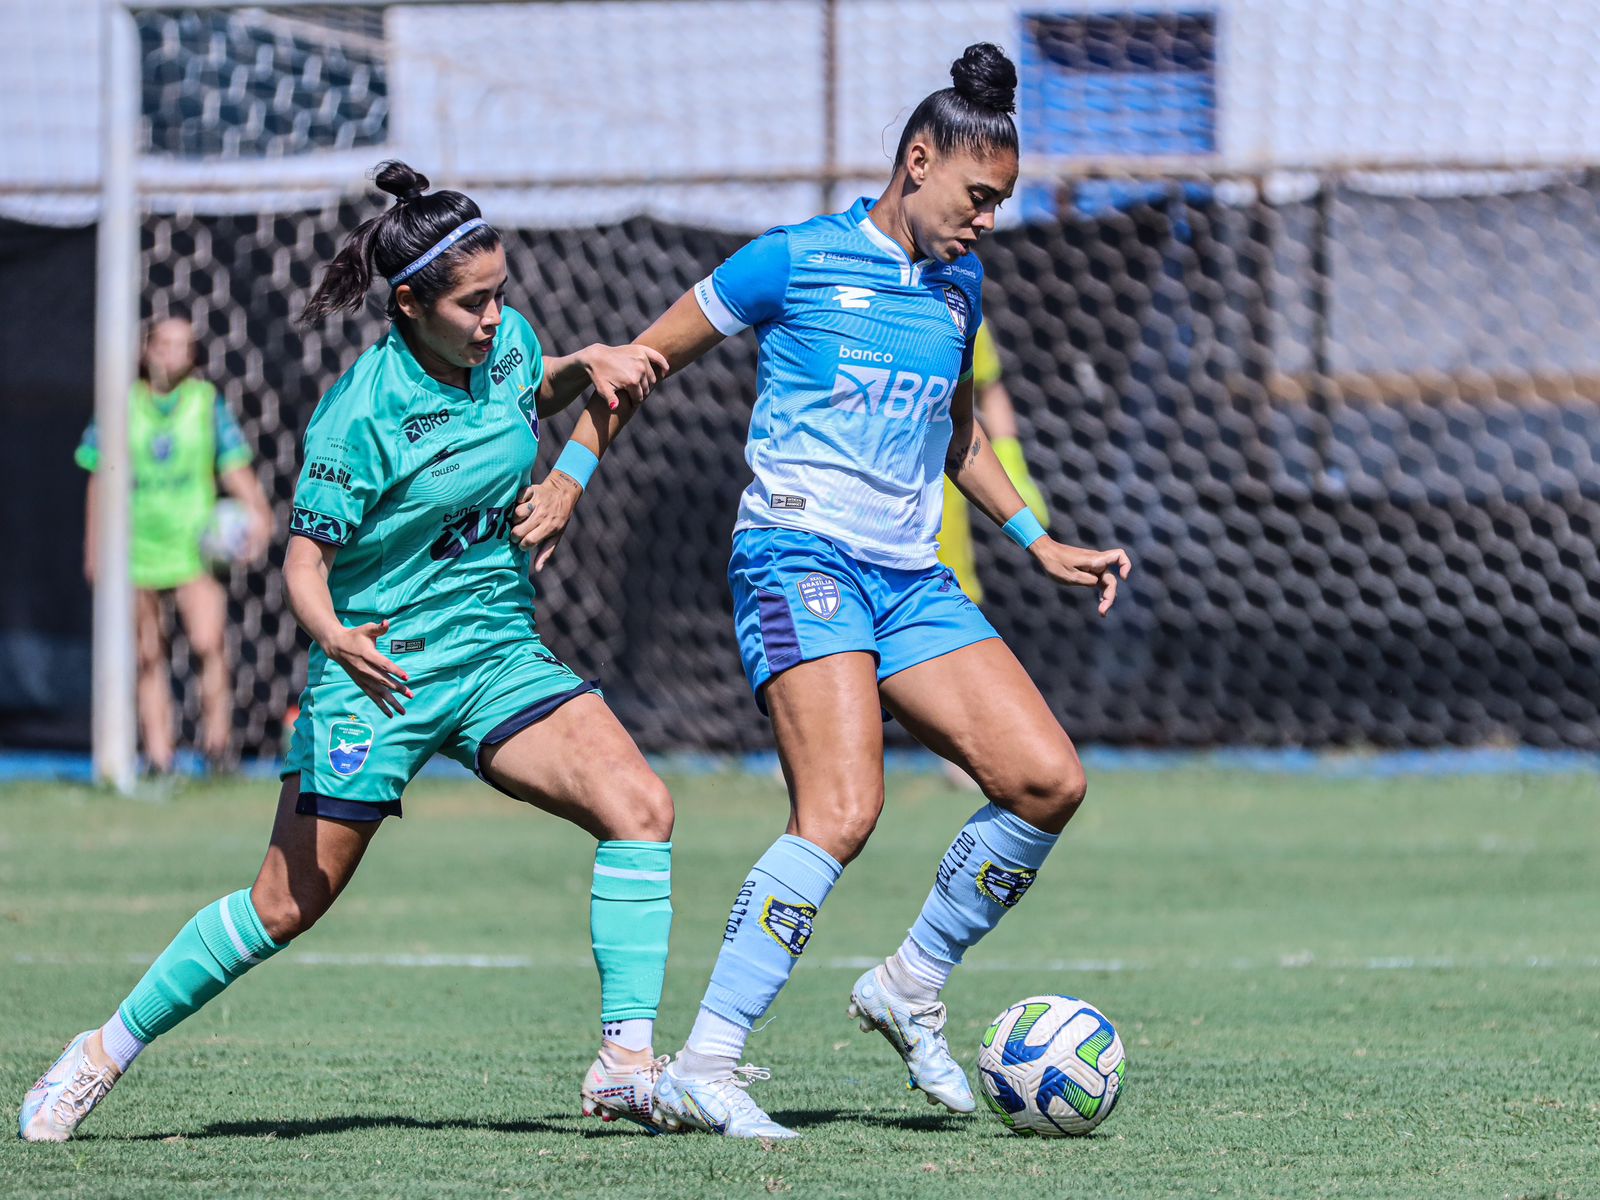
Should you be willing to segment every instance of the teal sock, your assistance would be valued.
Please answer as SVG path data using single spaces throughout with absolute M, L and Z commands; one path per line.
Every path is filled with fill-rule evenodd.
M 250 968 L 284 948 L 267 935 L 252 904 L 248 888 L 223 898 L 199 911 L 155 961 L 118 1010 L 124 1024 L 138 1040 L 147 1044 L 194 1013 Z
M 597 846 L 591 895 L 591 941 L 601 983 L 601 1020 L 605 1024 L 655 1019 L 663 989 L 671 921 L 671 842 L 605 841 Z

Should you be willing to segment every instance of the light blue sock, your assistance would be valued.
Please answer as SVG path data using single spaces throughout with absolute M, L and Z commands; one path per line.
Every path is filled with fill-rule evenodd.
M 990 803 L 973 815 L 959 833 L 939 864 L 933 887 L 909 935 L 923 951 L 947 963 L 959 963 L 966 949 L 978 942 L 1027 891 L 1059 835 L 1045 833 Z
M 767 1012 L 811 937 L 815 916 L 843 870 L 841 864 L 819 847 L 797 836 L 784 834 L 756 863 L 735 899 L 702 1008 L 748 1031 Z

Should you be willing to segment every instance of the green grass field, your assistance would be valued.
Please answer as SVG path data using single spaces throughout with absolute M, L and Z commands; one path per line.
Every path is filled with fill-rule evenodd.
M 952 1041 L 971 1063 L 984 1025 L 1010 1001 L 1044 990 L 1084 995 L 1117 1023 L 1130 1054 L 1125 1100 L 1092 1138 L 1048 1143 L 1014 1138 L 989 1116 L 945 1117 L 905 1090 L 888 1046 L 856 1031 L 842 1010 L 861 960 L 891 950 L 915 915 L 940 852 L 974 802 L 929 776 L 894 776 L 879 833 L 830 898 L 808 952 L 749 1056 L 776 1073 L 757 1095 L 804 1139 L 772 1148 L 696 1136 L 659 1138 L 577 1117 L 576 1088 L 594 1047 L 597 988 L 585 933 L 591 843 L 580 833 L 470 783 L 418 785 L 326 922 L 149 1051 L 72 1144 L 0 1147 L 0 1195 L 36 1197 L 408 1196 L 927 1196 L 1600 1197 L 1600 781 L 1586 777 L 1339 782 L 1199 771 L 1095 775 L 1090 802 L 1023 905 L 970 957 L 949 988 Z M 239 784 L 193 788 L 167 803 L 127 802 L 63 785 L 0 788 L 0 1078 L 8 1114 L 68 1035 L 100 1021 L 197 906 L 250 881 L 264 846 L 273 788 Z M 776 783 L 731 774 L 677 779 L 676 920 L 660 1046 L 675 1049 L 688 1027 L 742 873 L 781 829 L 784 802 Z

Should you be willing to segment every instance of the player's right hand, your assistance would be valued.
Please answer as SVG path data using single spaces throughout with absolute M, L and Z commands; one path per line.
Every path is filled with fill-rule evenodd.
M 629 414 L 640 405 L 653 387 L 669 373 L 669 361 L 658 351 L 644 345 L 609 346 L 597 344 L 582 350 L 583 361 L 596 392 L 613 412 L 625 407 Z
M 409 674 L 378 651 L 377 642 L 389 630 L 389 620 L 345 628 L 331 637 L 323 647 L 326 653 L 345 670 L 349 676 L 387 717 L 406 712 L 398 697 L 413 698 L 415 693 L 408 685 Z
M 518 547 L 534 551 L 534 570 L 542 569 L 555 551 L 583 493 L 582 487 L 562 471 L 552 470 L 543 481 L 524 489 L 514 509 L 515 524 L 511 528 L 511 538 Z

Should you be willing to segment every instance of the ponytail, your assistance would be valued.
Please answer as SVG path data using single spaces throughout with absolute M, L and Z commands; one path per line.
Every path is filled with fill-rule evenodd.
M 298 318 L 302 325 L 315 325 L 334 313 L 359 310 L 376 277 L 386 280 L 407 270 L 471 220 L 480 223 L 405 277 L 404 282 L 424 307 L 430 307 L 450 286 L 463 259 L 501 244 L 495 229 L 482 222 L 479 206 L 463 193 L 449 190 L 428 194 L 429 179 L 403 162 L 389 160 L 380 164 L 375 177 L 377 188 L 397 198 L 387 210 L 355 227 L 325 270 L 321 282 Z M 391 292 L 386 313 L 393 321 L 401 316 Z

